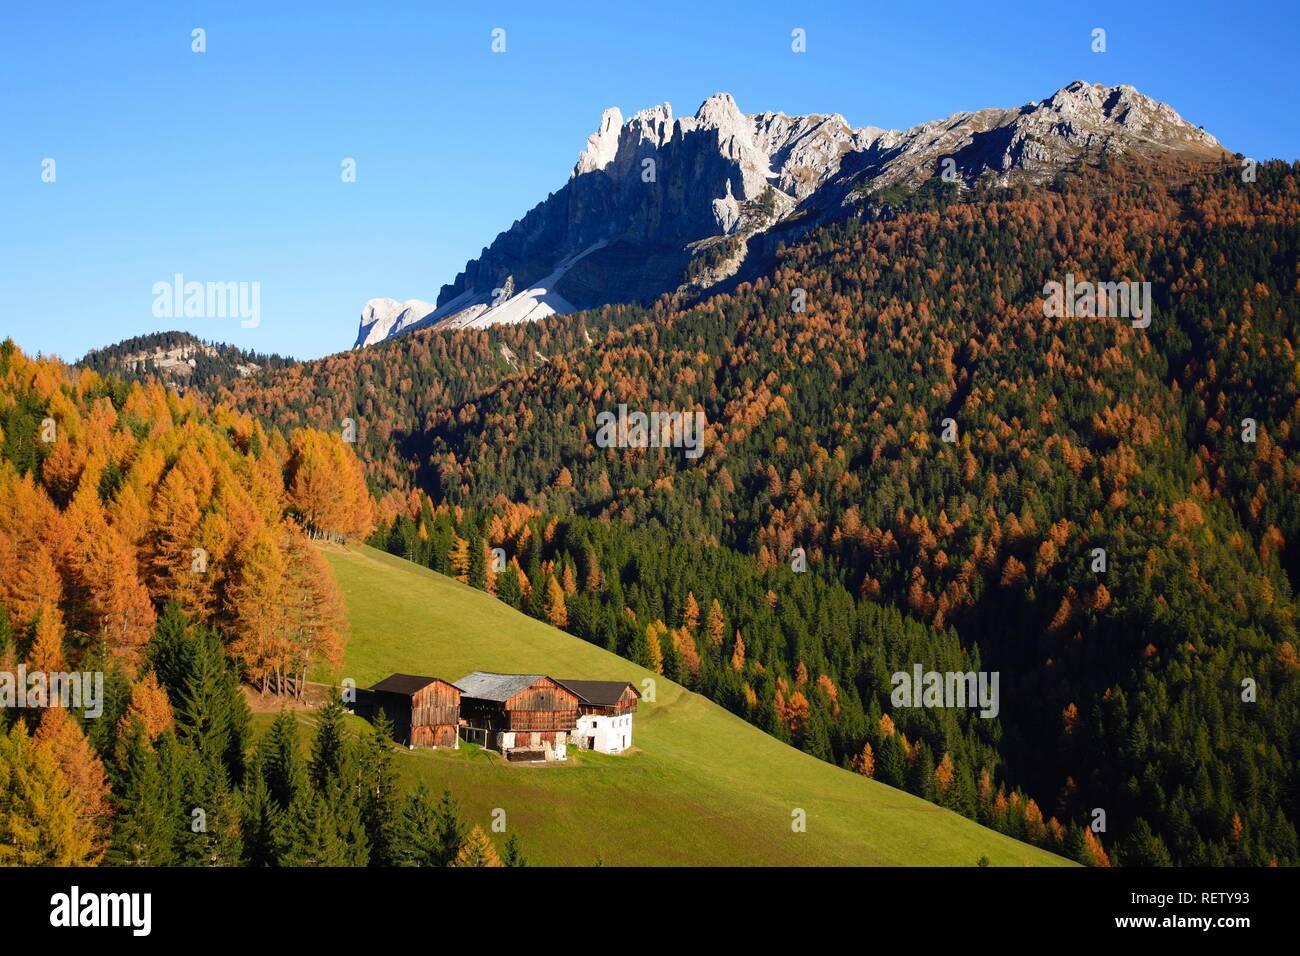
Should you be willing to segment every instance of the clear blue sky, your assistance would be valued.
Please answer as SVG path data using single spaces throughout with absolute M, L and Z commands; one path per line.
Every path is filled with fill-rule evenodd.
M 377 2 L 254 3 L 87 3 L 5 4 L 0 15 L 0 332 L 26 349 L 76 359 L 88 348 L 172 326 L 253 349 L 313 357 L 350 347 L 361 307 L 371 296 L 430 299 L 502 229 L 563 183 L 604 107 L 617 104 L 625 115 L 666 100 L 683 116 L 714 91 L 730 90 L 745 111 L 840 112 L 853 124 L 900 128 L 965 109 L 1017 105 L 1044 97 L 1072 80 L 1133 84 L 1214 133 L 1228 148 L 1258 158 L 1300 158 L 1295 52 L 1300 16 L 1294 4 L 1099 3 L 1081 4 L 918 4 L 659 1 L 604 4 Z M 236 319 L 157 319 L 151 286 L 177 273 L 190 280 L 260 282 L 261 325 L 245 330 Z M 807 30 L 807 54 L 790 52 L 790 31 Z M 1092 28 L 1107 30 L 1107 53 L 1090 52 Z M 191 53 L 191 29 L 206 29 L 207 53 Z M 491 53 L 491 30 L 506 29 L 506 54 Z M 357 160 L 357 183 L 339 179 L 345 157 Z M 56 182 L 41 182 L 43 159 L 56 160 Z

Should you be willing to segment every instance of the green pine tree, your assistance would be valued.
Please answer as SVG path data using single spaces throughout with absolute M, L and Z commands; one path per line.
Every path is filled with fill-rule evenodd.
M 524 855 L 517 835 L 511 833 L 507 839 L 502 857 L 503 864 L 508 867 L 527 867 L 528 863 Z
M 103 651 L 98 651 L 82 663 L 83 669 L 98 670 L 104 672 L 103 711 L 100 718 L 86 722 L 87 737 L 106 767 L 112 767 L 117 747 L 117 728 L 130 703 L 131 683 L 121 663 L 113 659 L 105 661 Z
M 185 614 L 179 603 L 169 599 L 158 617 L 151 640 L 146 650 L 146 660 L 172 701 L 178 700 L 187 680 L 194 670 L 196 649 Z
M 449 866 L 454 862 L 466 839 L 469 831 L 468 825 L 460 818 L 459 809 L 449 790 L 445 790 L 435 810 L 434 832 L 435 836 L 433 861 L 432 866 Z
M 298 792 L 277 830 L 278 865 L 285 867 L 308 867 L 345 866 L 350 862 L 346 847 L 340 838 L 332 812 L 328 804 L 318 793 L 304 788 Z
M 190 762 L 195 771 L 187 784 L 181 807 L 184 817 L 177 843 L 178 864 L 198 866 L 239 866 L 244 857 L 239 799 L 228 789 L 223 766 L 212 769 L 197 757 Z
M 660 638 L 663 674 L 671 680 L 683 685 L 687 682 L 688 672 L 683 660 L 675 647 L 670 634 L 663 634 Z
M 927 800 L 934 800 L 934 762 L 932 752 L 925 741 L 919 741 L 912 759 L 907 767 L 907 790 Z
M 903 790 L 906 785 L 906 759 L 897 733 L 883 737 L 877 750 L 875 780 Z
M 483 540 L 476 535 L 470 535 L 469 540 L 469 552 L 468 583 L 472 587 L 483 591 L 486 587 L 486 574 L 487 564 Z
M 167 602 L 147 651 L 150 664 L 173 704 L 178 736 L 191 745 L 209 767 L 224 766 L 228 780 L 242 781 L 244 772 L 244 756 L 250 733 L 251 719 L 238 680 L 229 664 L 219 634 L 205 627 L 190 628 L 177 602 Z
M 507 565 L 504 571 L 498 574 L 496 582 L 497 592 L 497 598 L 515 609 L 520 609 L 522 602 L 522 591 L 517 573 L 512 565 Z
M 833 760 L 833 752 L 831 744 L 828 719 L 819 705 L 812 708 L 804 727 L 801 747 L 804 751 L 822 760 L 829 761 Z
M 340 781 L 342 776 L 345 746 L 344 729 L 345 709 L 337 690 L 326 706 L 320 710 L 308 768 L 309 781 L 316 790 L 323 792 Z
M 115 813 L 111 842 L 105 858 L 108 864 L 118 866 L 168 866 L 175 862 L 174 842 L 176 835 L 176 822 L 173 812 L 175 806 L 168 793 L 157 755 L 150 744 L 140 723 L 134 720 L 125 738 L 114 777 L 113 788 Z
M 431 796 L 422 780 L 415 788 L 407 793 L 403 801 L 400 825 L 400 847 L 398 853 L 398 865 L 421 867 L 444 865 L 438 813 Z
M 361 818 L 369 844 L 370 866 L 391 866 L 397 864 L 397 834 L 399 822 L 400 802 L 393 763 L 392 740 L 392 722 L 381 711 L 370 731 L 363 739 L 358 758 L 358 766 L 363 789 L 360 806 Z
M 1160 836 L 1154 833 L 1146 820 L 1140 816 L 1135 823 L 1131 832 L 1119 845 L 1119 859 L 1124 867 L 1169 867 L 1173 865 L 1168 849 Z
M 260 767 L 271 797 L 282 809 L 287 809 L 305 784 L 305 769 L 299 742 L 296 720 L 289 712 L 282 710 L 275 719 L 266 735 L 259 744 Z
M 243 858 L 246 866 L 267 867 L 276 865 L 277 859 L 276 835 L 283 812 L 272 797 L 262 770 L 260 755 L 255 753 L 249 766 L 240 802 L 241 829 L 243 837 Z

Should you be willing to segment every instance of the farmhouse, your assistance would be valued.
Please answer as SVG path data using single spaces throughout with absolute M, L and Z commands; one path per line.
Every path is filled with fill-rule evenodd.
M 571 739 L 582 749 L 606 753 L 620 753 L 632 745 L 632 716 L 636 709 L 640 695 L 631 683 L 620 681 L 599 681 L 563 679 L 557 682 L 577 694 L 579 701 L 579 713 Z
M 582 749 L 612 754 L 626 751 L 632 744 L 632 718 L 641 695 L 626 681 L 559 680 L 536 674 L 506 674 L 476 671 L 452 683 L 438 678 L 404 674 L 393 674 L 359 695 L 357 712 L 374 718 L 381 710 L 394 723 L 394 739 L 410 747 L 458 747 L 461 737 L 501 753 L 509 760 L 565 760 L 570 742 Z
M 394 738 L 408 746 L 457 748 L 459 741 L 458 727 L 461 703 L 461 691 L 454 685 L 438 678 L 401 674 L 394 674 L 370 688 L 372 715 L 382 710 L 394 724 Z
M 476 671 L 454 682 L 460 693 L 460 724 L 465 738 L 500 752 L 510 760 L 565 760 L 569 733 L 576 725 L 580 703 L 578 695 L 572 690 L 551 678 L 543 675 L 502 674 Z

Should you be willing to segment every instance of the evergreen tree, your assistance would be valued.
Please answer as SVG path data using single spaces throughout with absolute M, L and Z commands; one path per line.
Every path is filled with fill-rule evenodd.
M 192 771 L 187 780 L 181 805 L 183 820 L 177 844 L 177 862 L 182 865 L 207 866 L 239 866 L 244 858 L 239 798 L 229 791 L 223 766 L 212 767 L 198 756 L 191 763 Z
M 185 675 L 179 694 L 168 694 L 178 701 L 174 711 L 178 736 L 195 750 L 211 775 L 226 778 L 243 774 L 242 755 L 244 741 L 238 714 L 241 707 L 247 707 L 241 695 L 229 680 L 225 659 L 220 642 L 210 633 L 205 630 L 190 639 L 193 651 L 189 673 Z M 229 766 L 233 754 L 240 754 L 235 767 Z
M 623 655 L 637 664 L 646 668 L 653 668 L 649 642 L 644 629 L 637 626 L 635 622 L 625 617 L 621 619 L 620 625 L 625 635 Z
M 347 798 L 346 788 L 335 786 L 325 793 L 324 797 L 331 810 L 337 834 L 342 846 L 346 865 L 359 867 L 368 865 L 371 859 L 370 843 L 362 813 L 362 804 Z M 344 765 L 344 773 L 352 773 L 355 762 L 348 751 Z
M 876 771 L 875 779 L 879 781 L 900 789 L 906 789 L 906 760 L 897 733 L 884 736 L 877 749 Z
M 331 786 L 337 786 L 342 778 L 345 745 L 344 730 L 345 709 L 337 690 L 326 706 L 320 711 L 308 769 L 309 782 L 317 791 L 324 792 Z
M 530 584 L 528 596 L 526 602 L 526 613 L 539 620 L 548 621 L 547 610 L 547 579 L 542 575 L 539 563 L 535 571 L 531 570 L 528 575 Z M 537 562 L 536 554 L 533 554 L 533 563 Z
M 175 806 L 159 766 L 158 758 L 138 720 L 132 722 L 124 739 L 113 787 L 115 812 L 111 841 L 106 860 L 111 866 L 168 866 L 176 862 L 174 842 L 176 834 Z
M 392 750 L 392 722 L 381 712 L 362 741 L 358 763 L 363 789 L 360 807 L 361 817 L 369 847 L 369 861 L 372 866 L 397 866 L 398 847 L 397 843 L 400 808 Z
M 262 766 L 260 753 L 255 753 L 249 766 L 240 802 L 241 831 L 243 838 L 243 858 L 246 866 L 267 867 L 277 865 L 277 834 L 283 812 L 271 795 Z
M 431 865 L 440 866 L 448 866 L 452 865 L 465 842 L 468 828 L 459 816 L 459 809 L 449 790 L 444 791 L 439 803 L 434 809 L 434 820 Z
M 943 805 L 964 816 L 975 819 L 977 811 L 977 803 L 975 783 L 974 777 L 969 767 L 963 763 L 957 763 L 954 773 L 953 782 L 943 799 Z
M 1066 852 L 1069 858 L 1085 866 L 1092 865 L 1093 860 L 1091 850 L 1085 837 L 1084 827 L 1074 823 L 1068 829 L 1066 837 Z
M 313 789 L 322 796 L 331 809 L 335 826 L 350 865 L 365 866 L 370 860 L 370 845 L 363 814 L 366 790 L 356 752 L 356 745 L 345 737 L 344 716 L 346 711 L 337 693 L 321 712 L 308 766 L 308 780 Z
M 932 753 L 927 743 L 923 739 L 917 743 L 911 760 L 907 767 L 907 790 L 927 800 L 933 801 L 935 797 L 934 774 L 934 762 Z
M 522 851 L 521 845 L 517 835 L 512 833 L 508 836 L 501 859 L 504 866 L 509 867 L 527 867 L 528 863 Z
M 259 744 L 258 750 L 261 771 L 271 798 L 281 809 L 287 809 L 299 792 L 306 784 L 303 758 L 301 753 L 296 720 L 288 711 L 282 710 L 273 721 L 266 735 Z
M 172 703 L 178 736 L 192 747 L 210 768 L 223 767 L 228 781 L 241 782 L 244 771 L 244 755 L 250 733 L 250 715 L 238 681 L 228 664 L 220 637 L 209 628 L 189 626 L 178 603 L 170 600 L 159 618 L 147 654 L 155 675 Z
M 811 710 L 804 726 L 803 733 L 802 750 L 822 760 L 833 761 L 833 752 L 831 744 L 829 722 L 827 717 L 820 706 L 814 706 Z
M 1140 816 L 1136 821 L 1130 833 L 1119 845 L 1119 856 L 1121 864 L 1127 867 L 1171 867 L 1173 863 L 1164 841 L 1154 833 L 1146 820 Z
M 422 867 L 446 865 L 448 856 L 443 842 L 444 838 L 439 813 L 425 784 L 421 781 L 416 787 L 407 793 L 403 801 L 400 828 L 400 847 L 398 853 L 399 865 Z
M 87 722 L 87 737 L 106 767 L 111 767 L 114 760 L 118 737 L 117 730 L 130 705 L 131 687 L 124 667 L 118 661 L 102 662 L 102 656 L 92 656 L 85 664 L 93 669 L 100 669 L 104 672 L 103 711 L 98 719 Z
M 172 700 L 179 700 L 186 682 L 195 669 L 196 648 L 186 618 L 179 602 L 169 599 L 158 617 L 151 641 L 146 650 L 147 662 Z
M 471 535 L 469 539 L 469 549 L 468 582 L 470 586 L 480 590 L 485 590 L 487 582 L 487 569 L 486 554 L 482 539 L 476 535 Z
M 320 794 L 305 788 L 297 792 L 287 811 L 281 819 L 276 835 L 278 865 L 285 867 L 307 867 L 346 866 L 350 862 L 346 847 L 340 838 L 330 806 Z
M 523 598 L 522 591 L 517 573 L 513 565 L 509 565 L 497 576 L 497 598 L 515 609 L 521 609 Z

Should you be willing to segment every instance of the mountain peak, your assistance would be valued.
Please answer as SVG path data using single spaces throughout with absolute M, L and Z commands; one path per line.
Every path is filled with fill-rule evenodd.
M 1215 137 L 1186 121 L 1169 105 L 1143 94 L 1130 84 L 1109 86 L 1077 79 L 1036 105 L 1070 121 L 1099 130 L 1109 127 L 1112 133 L 1125 133 L 1137 140 L 1166 147 L 1183 146 L 1216 149 L 1221 145 Z
M 431 314 L 436 308 L 433 304 L 413 299 L 402 302 L 386 297 L 370 299 L 363 309 L 355 347 L 372 344 L 399 333 Z
M 729 123 L 739 122 L 748 119 L 740 109 L 732 95 L 726 92 L 716 92 L 702 102 L 695 115 L 695 119 L 703 126 L 716 127 Z
M 588 138 L 586 149 L 582 151 L 571 175 L 576 176 L 603 169 L 614 160 L 617 150 L 620 133 L 623 123 L 621 111 L 615 106 L 603 110 L 597 131 Z
M 693 116 L 675 120 L 668 102 L 642 110 L 625 120 L 617 106 L 605 109 L 563 188 L 529 211 L 439 293 L 436 309 L 425 301 L 371 300 L 363 314 L 357 345 L 369 344 L 415 327 L 444 323 L 451 328 L 537 320 L 551 314 L 620 302 L 652 299 L 666 292 L 699 293 L 737 273 L 750 253 L 780 240 L 764 234 L 780 227 L 785 238 L 823 222 L 854 215 L 890 186 L 915 187 L 947 169 L 963 184 L 1051 181 L 1061 171 L 1100 155 L 1175 158 L 1198 163 L 1224 157 L 1216 138 L 1182 119 L 1172 108 L 1129 87 L 1074 81 L 1044 99 L 1018 107 L 962 112 L 901 131 L 851 127 L 840 114 L 744 113 L 730 92 L 707 96 Z

